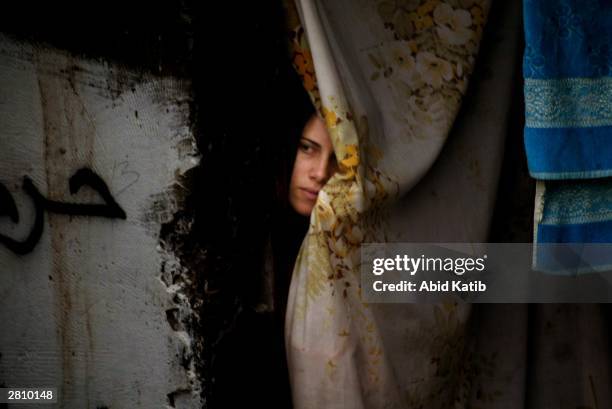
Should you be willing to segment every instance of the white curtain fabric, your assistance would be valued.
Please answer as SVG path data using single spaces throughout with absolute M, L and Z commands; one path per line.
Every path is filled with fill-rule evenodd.
M 489 8 L 487 1 L 459 0 L 437 1 L 401 0 L 297 0 L 297 10 L 305 35 L 297 37 L 300 74 L 326 121 L 341 168 L 321 192 L 292 277 L 286 321 L 286 341 L 294 408 L 493 408 L 497 409 L 542 408 L 603 408 L 610 400 L 606 389 L 607 363 L 596 360 L 606 355 L 602 315 L 597 308 L 566 309 L 520 305 L 463 305 L 367 304 L 362 301 L 359 280 L 360 244 L 370 242 L 486 242 L 496 194 L 510 102 L 521 34 L 520 2 L 501 2 L 495 6 L 487 32 L 489 45 L 478 55 L 480 39 Z M 569 343 L 565 330 L 576 324 L 588 340 Z M 478 72 L 467 96 L 465 92 L 477 58 Z M 567 346 L 570 352 L 564 364 L 556 355 Z M 579 325 L 579 318 L 588 317 L 593 326 Z M 554 340 L 546 338 L 552 325 L 557 332 Z M 594 346 L 603 352 L 584 352 Z M 580 365 L 588 365 L 589 371 L 578 370 Z
M 362 302 L 359 287 L 359 247 L 364 242 L 408 241 L 485 241 L 488 222 L 491 213 L 503 142 L 503 127 L 496 126 L 495 120 L 503 122 L 504 108 L 483 124 L 474 119 L 484 116 L 476 104 L 452 144 L 426 178 L 422 180 L 443 149 L 458 112 L 476 56 L 488 6 L 486 2 L 299 1 L 298 9 L 312 56 L 320 108 L 326 120 L 342 171 L 328 182 L 311 217 L 311 226 L 294 269 L 287 314 L 286 339 L 295 408 L 372 408 L 445 407 L 452 402 L 467 402 L 468 385 L 458 381 L 464 372 L 465 338 L 470 311 L 467 306 L 367 305 Z M 516 44 L 516 32 L 504 41 Z M 511 64 L 504 75 L 511 75 Z

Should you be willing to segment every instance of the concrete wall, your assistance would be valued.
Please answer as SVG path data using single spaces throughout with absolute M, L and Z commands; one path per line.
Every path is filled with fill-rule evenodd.
M 58 387 L 62 408 L 116 408 L 201 407 L 200 385 L 194 361 L 191 302 L 185 290 L 192 283 L 189 269 L 185 269 L 160 238 L 161 226 L 170 222 L 181 207 L 181 183 L 186 173 L 198 163 L 195 139 L 190 123 L 190 83 L 173 78 L 139 73 L 109 63 L 86 60 L 52 48 L 42 48 L 0 34 L 0 262 L 0 384 L 9 387 Z M 78 183 L 79 176 L 83 185 L 77 192 L 70 192 L 69 182 Z

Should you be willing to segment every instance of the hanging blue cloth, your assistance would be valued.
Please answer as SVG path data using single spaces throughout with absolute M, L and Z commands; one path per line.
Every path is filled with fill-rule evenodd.
M 535 243 L 612 243 L 612 0 L 524 0 L 525 53 L 523 62 L 526 124 L 524 135 L 530 176 L 545 182 L 539 184 L 539 195 L 536 199 L 536 215 L 534 237 Z M 556 270 L 548 263 L 553 259 L 545 246 L 535 246 L 534 267 L 541 270 Z M 609 260 L 598 259 L 596 264 L 612 263 L 612 253 Z

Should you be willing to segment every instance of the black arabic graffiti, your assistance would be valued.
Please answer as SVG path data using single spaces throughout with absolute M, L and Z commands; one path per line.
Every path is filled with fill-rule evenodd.
M 44 214 L 45 209 L 52 213 L 80 216 L 93 216 L 111 218 L 126 219 L 126 214 L 113 198 L 104 180 L 90 169 L 81 167 L 69 180 L 69 189 L 71 194 L 76 194 L 82 186 L 86 185 L 98 192 L 106 204 L 90 204 L 68 203 L 47 199 L 42 195 L 28 176 L 24 176 L 23 189 L 33 200 L 35 208 L 35 219 L 34 224 L 27 238 L 23 241 L 18 241 L 4 235 L 0 234 L 0 242 L 17 254 L 22 255 L 31 252 L 40 239 L 43 230 Z M 19 215 L 14 200 L 6 187 L 0 182 L 0 216 L 7 215 L 15 223 L 19 223 Z

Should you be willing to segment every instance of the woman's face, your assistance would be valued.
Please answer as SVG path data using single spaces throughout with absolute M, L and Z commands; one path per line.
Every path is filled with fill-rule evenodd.
M 337 170 L 337 163 L 329 134 L 323 121 L 315 114 L 309 119 L 304 128 L 297 152 L 290 183 L 289 194 L 289 201 L 296 212 L 304 216 L 310 215 L 320 190 L 328 180 Z

